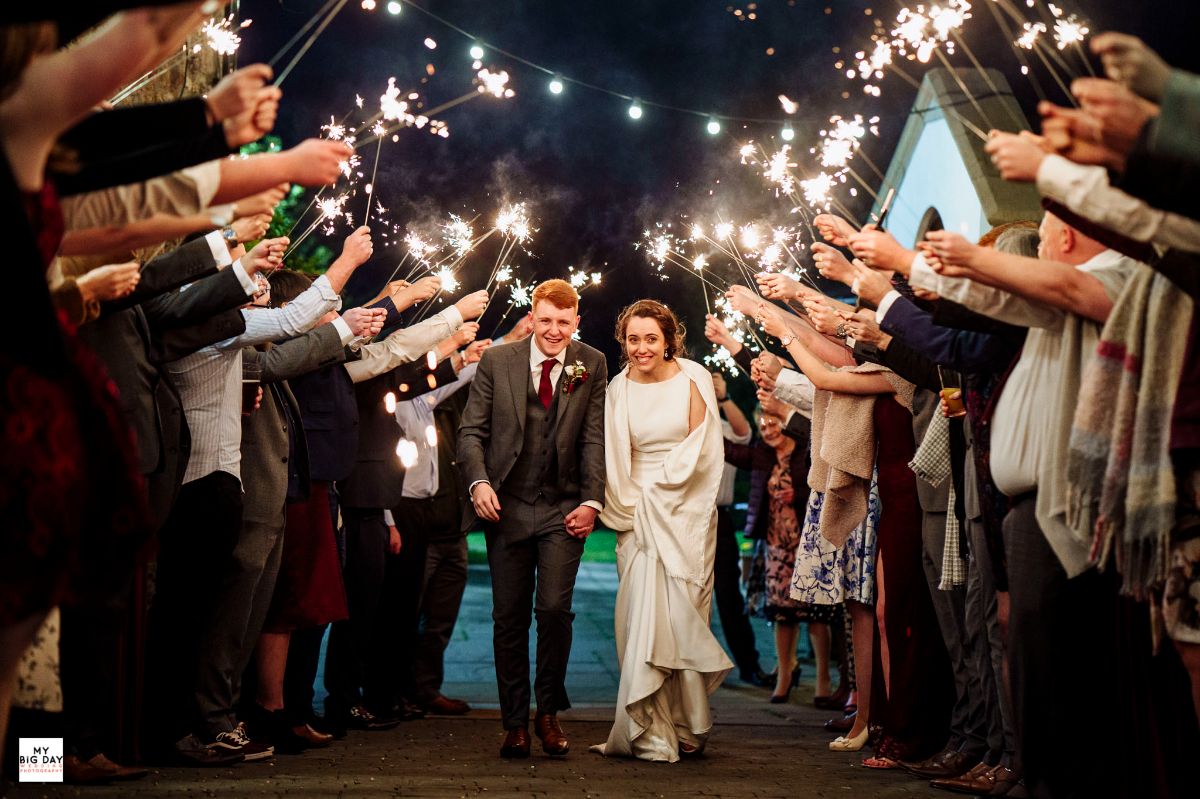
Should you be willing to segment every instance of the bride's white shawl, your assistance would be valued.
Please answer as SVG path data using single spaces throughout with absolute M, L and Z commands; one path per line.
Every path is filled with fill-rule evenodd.
M 711 578 L 715 553 L 716 499 L 724 467 L 724 451 L 718 407 L 710 373 L 701 365 L 688 359 L 678 359 L 679 367 L 697 387 L 706 405 L 704 421 L 667 455 L 660 474 L 651 485 L 640 488 L 631 478 L 632 452 L 629 422 L 628 367 L 611 380 L 607 390 L 605 424 L 605 454 L 607 471 L 603 523 L 619 532 L 634 530 L 639 547 L 657 553 L 668 575 L 703 585 Z M 653 531 L 654 547 L 642 546 L 642 538 Z

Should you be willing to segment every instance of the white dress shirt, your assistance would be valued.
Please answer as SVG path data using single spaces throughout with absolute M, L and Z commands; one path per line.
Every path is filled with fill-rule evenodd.
M 717 493 L 716 502 L 717 507 L 727 507 L 732 505 L 734 501 L 734 491 L 736 479 L 737 468 L 725 462 L 720 485 Z M 748 444 L 752 438 L 752 432 L 748 428 L 744 435 L 737 436 L 728 420 L 721 418 L 721 428 L 723 438 L 735 444 Z
M 1060 325 L 1065 312 L 1050 306 L 1033 302 L 999 288 L 985 285 L 963 277 L 953 277 L 940 275 L 929 266 L 919 252 L 912 263 L 909 282 L 913 287 L 933 291 L 944 299 L 995 319 L 1019 326 L 1033 328 L 1054 328 Z
M 533 337 L 530 349 L 530 367 L 535 393 L 540 387 L 542 368 L 542 363 L 551 358 L 542 353 L 537 344 L 537 340 Z M 557 363 L 550 370 L 550 380 L 552 388 L 556 388 L 564 368 L 566 353 L 566 346 L 552 359 Z
M 418 455 L 416 462 L 405 471 L 402 496 L 417 499 L 433 497 L 439 489 L 438 442 L 430 443 L 426 432 L 431 426 L 436 433 L 435 408 L 456 392 L 469 384 L 475 375 L 478 362 L 466 365 L 458 374 L 456 380 L 415 398 L 397 403 L 395 416 L 403 437 L 416 444 Z
M 165 366 L 178 391 L 191 435 L 192 446 L 183 484 L 201 478 L 215 471 L 224 471 L 240 479 L 242 348 L 295 337 L 312 328 L 326 312 L 340 307 L 340 298 L 323 275 L 285 307 L 242 309 L 247 328 L 242 334 L 211 345 Z M 238 261 L 234 266 L 244 278 L 245 274 Z

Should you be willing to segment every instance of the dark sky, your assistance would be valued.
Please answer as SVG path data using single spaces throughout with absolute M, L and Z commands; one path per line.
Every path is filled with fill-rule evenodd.
M 727 124 L 719 136 L 708 136 L 703 118 L 647 107 L 640 122 L 630 121 L 625 101 L 571 85 L 558 97 L 548 93 L 546 76 L 489 51 L 484 64 L 509 70 L 517 97 L 507 101 L 480 98 L 443 115 L 452 133 L 447 140 L 409 129 L 383 147 L 375 190 L 396 224 L 418 223 L 453 212 L 481 215 L 476 231 L 486 229 L 502 197 L 529 201 L 539 231 L 517 263 L 524 278 L 565 277 L 567 264 L 604 270 L 604 286 L 583 293 L 583 337 L 613 354 L 612 320 L 621 306 L 643 295 L 663 299 L 691 322 L 693 347 L 700 351 L 703 304 L 698 282 L 678 272 L 661 281 L 633 245 L 648 222 L 677 220 L 681 212 L 786 222 L 789 205 L 768 195 L 761 181 L 737 162 L 736 149 L 743 141 L 777 135 L 779 126 Z M 749 15 L 752 3 L 697 0 L 425 0 L 423 5 L 486 41 L 567 75 L 647 100 L 734 115 L 783 119 L 777 95 L 786 94 L 802 106 L 792 121 L 801 155 L 831 113 L 881 115 L 881 134 L 864 148 L 885 170 L 915 92 L 893 76 L 885 81 L 883 98 L 866 98 L 857 82 L 847 80 L 832 66 L 837 59 L 867 45 L 875 18 L 890 21 L 900 4 L 854 0 L 759 0 L 754 21 L 739 21 L 733 10 Z M 284 83 L 284 100 L 277 129 L 287 145 L 317 133 L 321 124 L 350 112 L 357 92 L 373 112 L 390 75 L 403 87 L 418 87 L 433 106 L 467 92 L 471 78 L 470 41 L 407 7 L 399 17 L 387 14 L 385 0 L 371 13 L 351 0 Z M 1095 30 L 1116 29 L 1138 33 L 1179 66 L 1200 67 L 1193 39 L 1200 17 L 1194 2 L 1066 1 L 1065 8 L 1085 15 Z M 267 59 L 321 6 L 321 0 L 242 0 L 241 16 L 253 19 L 239 54 L 240 63 Z M 978 0 L 966 39 L 984 63 L 1004 70 L 1031 114 L 1034 96 L 986 8 Z M 352 297 L 375 293 L 399 258 L 398 248 L 376 248 L 381 254 L 351 282 Z M 466 271 L 482 283 L 495 258 L 490 242 Z M 483 324 L 488 333 L 503 307 L 499 300 Z M 368 172 L 375 155 L 370 147 L 362 151 Z M 421 43 L 429 35 L 439 44 L 432 52 Z M 351 205 L 361 219 L 365 199 Z M 427 63 L 437 70 L 423 85 Z

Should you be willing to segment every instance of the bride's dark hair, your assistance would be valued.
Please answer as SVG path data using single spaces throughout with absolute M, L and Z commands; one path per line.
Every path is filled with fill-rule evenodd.
M 666 305 L 655 300 L 642 299 L 624 308 L 616 321 L 616 339 L 621 345 L 621 364 L 625 365 L 628 359 L 625 350 L 625 339 L 629 319 L 633 317 L 653 319 L 658 325 L 663 335 L 665 343 L 664 359 L 670 361 L 678 357 L 686 357 L 684 345 L 686 330 L 683 324 Z

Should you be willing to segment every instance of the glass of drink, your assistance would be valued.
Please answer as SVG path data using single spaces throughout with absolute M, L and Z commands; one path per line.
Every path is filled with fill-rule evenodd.
M 964 416 L 966 412 L 962 394 L 962 387 L 963 383 L 961 374 L 954 370 L 943 367 L 939 365 L 938 370 L 941 386 L 940 394 L 946 409 L 946 414 L 950 419 Z
M 242 414 L 248 415 L 254 412 L 258 397 L 258 393 L 261 386 L 261 365 L 243 360 L 242 369 Z

